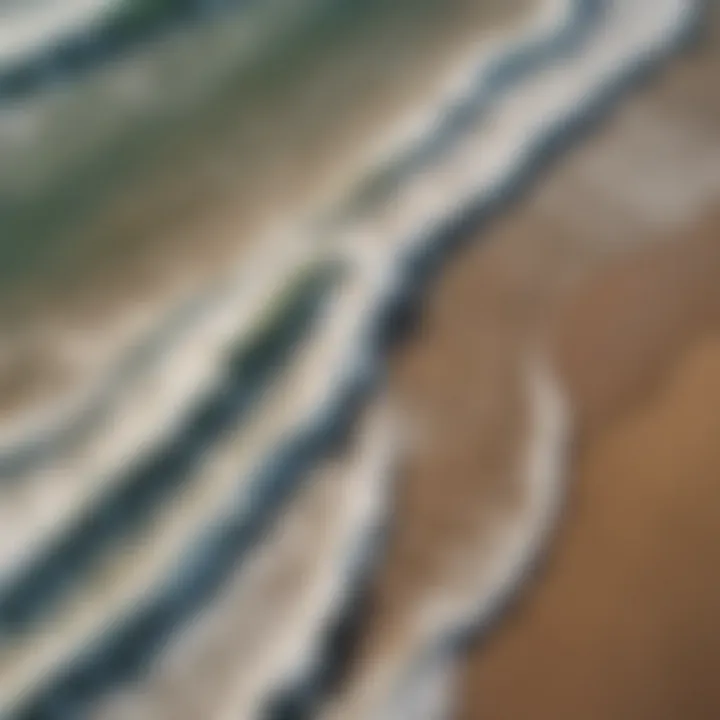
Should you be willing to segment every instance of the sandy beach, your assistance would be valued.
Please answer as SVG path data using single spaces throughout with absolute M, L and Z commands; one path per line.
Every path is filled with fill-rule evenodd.
M 570 328 L 563 350 L 578 411 L 579 434 L 566 515 L 545 566 L 498 629 L 471 656 L 464 680 L 463 718 L 708 718 L 717 715 L 720 699 L 714 679 L 720 652 L 720 634 L 715 613 L 720 593 L 716 578 L 718 535 L 715 513 L 718 497 L 717 403 L 720 386 L 720 299 L 717 292 L 718 255 L 715 241 L 709 253 L 684 240 L 685 250 L 696 257 L 691 278 L 670 302 L 662 274 L 678 279 L 676 269 L 648 260 L 645 269 L 648 286 L 633 298 L 624 293 L 622 312 L 611 313 L 623 284 L 624 267 L 595 288 L 596 315 L 587 310 Z M 616 327 L 635 312 L 660 328 L 649 341 L 617 343 Z M 713 288 L 706 285 L 699 308 L 691 299 L 708 267 L 714 272 Z M 572 348 L 588 351 L 591 342 L 595 361 L 578 363 Z M 623 362 L 613 365 L 612 358 L 622 348 Z M 601 328 L 609 321 L 617 326 L 603 333 Z M 650 311 L 649 297 L 659 301 Z
M 720 255 L 716 241 L 720 220 L 712 208 L 720 197 L 718 95 L 710 86 L 718 65 L 716 19 L 704 44 L 684 56 L 627 101 L 601 128 L 568 155 L 444 274 L 427 305 L 418 332 L 394 361 L 394 386 L 423 433 L 421 451 L 410 459 L 399 499 L 398 529 L 376 592 L 377 609 L 368 626 L 369 657 L 382 655 L 376 645 L 418 599 L 443 587 L 436 570 L 451 562 L 453 546 L 469 548 L 480 526 L 478 508 L 497 508 L 497 494 L 509 493 L 513 452 L 520 450 L 517 363 L 536 344 L 549 349 L 571 401 L 575 434 L 566 513 L 546 560 L 497 628 L 482 636 L 463 673 L 458 718 L 714 718 L 720 703 L 713 681 L 720 645 L 720 631 L 714 618 L 718 589 L 714 576 L 718 535 L 712 519 L 718 496 L 717 413 Z
M 703 42 L 655 76 L 560 160 L 514 207 L 459 253 L 435 285 L 412 335 L 393 357 L 391 387 L 406 412 L 416 444 L 407 461 L 397 502 L 396 524 L 384 565 L 377 580 L 349 684 L 378 673 L 376 668 L 412 641 L 412 618 L 425 603 L 462 587 L 457 568 L 483 578 L 483 552 L 505 521 L 524 506 L 516 467 L 527 438 L 527 409 L 522 400 L 522 369 L 533 352 L 548 353 L 566 392 L 573 420 L 573 442 L 567 478 L 567 508 L 544 561 L 517 592 L 517 601 L 495 627 L 483 632 L 462 673 L 458 697 L 448 701 L 462 719 L 714 717 L 720 698 L 711 685 L 720 646 L 720 633 L 711 610 L 717 603 L 715 573 L 717 535 L 712 519 L 718 498 L 715 401 L 720 323 L 720 259 L 716 205 L 720 194 L 718 96 L 709 86 L 718 66 L 717 17 Z
M 457 717 L 496 720 L 503 718 L 711 718 L 720 711 L 720 695 L 714 680 L 720 655 L 720 630 L 715 613 L 720 593 L 715 574 L 719 536 L 715 516 L 719 495 L 717 438 L 720 428 L 716 411 L 720 374 L 720 255 L 717 241 L 720 224 L 716 209 L 720 193 L 716 182 L 678 224 L 650 232 L 650 244 L 619 257 L 572 295 L 556 319 L 556 352 L 576 408 L 577 446 L 569 486 L 569 506 L 544 568 L 502 624 L 470 656 L 463 680 L 463 706 Z M 683 58 L 628 107 L 657 102 L 668 118 L 682 118 L 697 128 L 695 137 L 685 130 L 686 143 L 707 137 L 706 156 L 717 159 L 720 142 L 717 93 L 710 85 L 718 66 L 717 12 L 704 46 Z M 689 183 L 702 175 L 701 161 L 680 180 Z M 666 168 L 666 176 L 683 177 Z
M 687 6 L 681 1 L 611 0 L 586 36 L 578 29 L 574 53 L 551 39 L 547 68 L 528 51 L 487 77 L 489 115 L 466 129 L 371 209 L 333 217 L 339 253 L 323 254 L 310 231 L 288 250 L 264 241 L 268 227 L 339 207 L 392 141 L 404 118 L 432 106 L 452 67 L 529 10 L 531 3 L 428 2 L 416 14 L 409 3 L 373 6 L 363 18 L 337 19 L 272 82 L 247 85 L 172 124 L 149 158 L 128 156 L 128 167 L 103 181 L 47 238 L 60 244 L 27 266 L 20 292 L 9 282 L 0 383 L 0 408 L 8 415 L 103 374 L 105 365 L 182 298 L 210 298 L 207 317 L 162 346 L 137 376 L 122 376 L 101 420 L 8 486 L 2 567 L 25 563 L 54 558 L 54 536 L 74 538 L 85 510 L 103 539 L 87 568 L 67 566 L 68 595 L 32 596 L 49 614 L 20 621 L 2 652 L 1 698 L 45 719 L 57 697 L 83 705 L 83 653 L 94 646 L 112 677 L 111 630 L 143 616 L 144 603 L 171 608 L 165 580 L 176 576 L 178 605 L 193 594 L 192 572 L 227 562 L 230 578 L 192 623 L 179 614 L 167 654 L 98 707 L 98 720 L 132 717 L 364 720 L 705 719 L 720 712 L 720 693 L 712 686 L 720 656 L 716 527 L 720 376 L 720 120 L 718 11 L 709 13 L 700 41 L 655 70 L 567 147 L 497 213 L 446 231 L 446 216 L 464 212 L 474 191 L 492 203 L 533 169 L 533 144 L 554 143 L 544 130 L 573 124 L 573 109 L 634 66 L 636 47 L 660 51 Z M 333 432 L 335 393 L 365 371 L 399 423 L 391 429 L 372 411 L 325 467 L 287 472 L 299 437 L 311 448 Z M 364 335 L 406 266 L 456 239 L 456 245 L 388 359 Z M 323 291 L 306 329 L 296 318 L 297 347 L 264 330 L 266 312 L 298 267 L 318 268 L 341 257 L 342 280 Z M 230 348 L 252 364 L 283 356 L 273 377 L 249 374 L 259 398 L 248 417 L 222 407 L 244 388 Z M 115 514 L 108 491 L 134 484 L 167 488 L 125 514 Z M 357 588 L 344 579 L 350 557 L 372 540 L 374 573 Z M 198 400 L 222 408 L 214 430 L 203 436 L 204 414 L 185 416 Z M 343 617 L 354 629 L 341 652 L 326 635 Z M 237 546 L 200 542 L 227 524 L 238 532 Z M 245 258 L 266 260 L 247 264 L 244 290 L 225 284 Z M 329 661 L 334 680 L 314 692 L 311 679 Z M 460 127 L 479 100 L 460 95 Z M 345 605 L 354 591 L 363 602 L 360 611 Z M 397 484 L 387 482 L 398 457 Z

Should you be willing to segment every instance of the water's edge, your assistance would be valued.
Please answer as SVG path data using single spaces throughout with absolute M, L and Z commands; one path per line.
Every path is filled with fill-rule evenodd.
M 279 449 L 265 473 L 255 481 L 258 493 L 252 516 L 230 517 L 194 550 L 188 567 L 172 579 L 143 607 L 134 609 L 132 615 L 112 629 L 23 708 L 3 717 L 38 718 L 54 716 L 50 706 L 80 707 L 107 686 L 141 671 L 154 649 L 183 618 L 206 601 L 231 566 L 236 564 L 265 524 L 275 516 L 313 465 L 348 434 L 360 409 L 383 385 L 383 360 L 390 346 L 396 342 L 408 314 L 413 312 L 450 253 L 460 248 L 470 228 L 474 229 L 519 197 L 554 159 L 612 108 L 623 94 L 639 84 L 660 61 L 691 40 L 699 24 L 699 12 L 691 21 L 670 33 L 663 44 L 635 60 L 610 86 L 597 88 L 584 107 L 568 111 L 564 121 L 538 134 L 518 164 L 489 196 L 482 195 L 413 242 L 388 277 L 388 285 L 367 311 L 367 322 L 356 354 L 360 359 L 344 375 L 327 406 L 318 408 L 315 418 Z M 362 605 L 358 599 L 329 620 L 321 660 L 308 667 L 289 687 L 279 688 L 268 709 L 267 719 L 310 717 L 321 699 L 344 644 L 340 638 L 361 621 Z M 495 93 L 510 88 L 517 78 L 532 70 L 541 57 L 546 61 L 567 51 L 567 45 L 601 21 L 602 0 L 576 0 L 561 29 L 533 51 L 511 49 L 495 65 Z M 484 608 L 480 615 L 442 639 L 438 652 L 453 651 L 488 627 L 527 573 L 526 565 L 541 557 L 533 547 L 515 581 L 500 596 L 492 608 Z M 381 556 L 382 537 L 368 538 L 368 553 L 349 576 L 358 590 L 347 597 L 363 597 L 360 591 Z M 418 157 L 433 151 L 426 146 Z M 495 97 L 489 90 L 486 101 Z M 447 127 L 457 127 L 451 119 Z

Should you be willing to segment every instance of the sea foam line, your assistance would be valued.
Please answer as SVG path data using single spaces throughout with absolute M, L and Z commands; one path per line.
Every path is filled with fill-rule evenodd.
M 354 214 L 370 189 L 389 175 L 397 182 L 420 170 L 443 145 L 454 140 L 463 129 L 460 118 L 476 121 L 482 110 L 523 75 L 578 38 L 592 23 L 597 0 L 542 0 L 535 13 L 521 22 L 518 28 L 484 39 L 460 60 L 439 92 L 428 97 L 420 111 L 415 110 L 384 135 L 376 146 L 369 149 L 359 188 L 337 198 L 330 189 L 318 203 L 324 209 L 318 218 L 296 218 L 271 231 L 257 243 L 275 249 L 253 251 L 238 258 L 237 281 L 241 286 L 266 267 L 272 254 L 280 286 L 289 251 L 295 255 L 291 262 L 299 262 L 295 248 L 298 243 L 305 247 L 308 237 L 325 238 L 332 253 L 331 239 Z M 47 408 L 48 402 L 0 424 L 0 476 L 18 477 L 51 460 L 56 453 L 71 445 L 109 412 L 123 388 L 136 381 L 154 355 L 147 350 L 158 345 L 158 337 L 167 353 L 180 352 L 173 347 L 193 325 L 200 332 L 212 313 L 223 313 L 223 305 L 252 303 L 260 313 L 260 305 L 240 287 L 193 299 L 186 308 L 174 308 L 138 340 L 130 341 L 136 322 L 131 317 L 127 331 L 114 327 L 107 337 L 82 342 L 82 355 L 103 355 L 114 359 L 105 370 L 97 371 L 91 367 L 109 361 L 87 363 L 80 392 L 69 394 Z M 191 378 L 174 390 L 177 400 L 197 387 Z M 213 343 L 204 342 L 209 348 L 205 362 L 215 365 L 220 352 Z M 154 314 L 145 306 L 132 315 L 142 317 Z M 102 352 L 88 353 L 88 345 L 104 348 Z M 118 341 L 127 345 L 139 345 L 124 352 Z M 297 238 L 299 226 L 304 226 L 301 239 Z M 74 355 L 71 342 L 67 354 Z
M 124 0 L 45 0 L 45 2 L 9 11 L 0 9 L 0 76 L 9 69 L 13 69 L 41 54 L 48 45 L 54 45 L 73 38 L 80 32 L 86 33 L 99 24 L 116 7 Z
M 15 541 L 7 548 L 10 560 L 21 561 L 39 542 L 36 528 L 42 525 L 46 538 L 57 537 L 96 500 L 103 485 L 98 486 L 97 476 L 120 477 L 122 465 L 173 437 L 183 418 L 216 381 L 227 346 L 250 332 L 254 316 L 259 314 L 273 292 L 298 272 L 297 266 L 323 250 L 311 241 L 301 242 L 293 235 L 263 247 L 262 254 L 241 268 L 234 286 L 192 305 L 188 311 L 174 315 L 107 379 L 103 380 L 71 421 L 15 447 L 18 453 L 5 455 L 6 467 L 51 463 L 47 469 L 23 479 L 21 495 L 24 506 L 42 508 L 44 504 L 30 499 L 62 493 L 66 509 L 50 522 L 40 515 L 35 524 L 25 511 L 22 527 L 12 527 L 12 515 L 5 522 Z M 540 7 L 539 12 L 508 39 L 511 49 L 502 51 L 499 41 L 484 49 L 469 70 L 466 61 L 450 85 L 456 92 L 436 101 L 441 108 L 471 105 L 475 114 L 498 92 L 497 76 L 516 81 L 522 74 L 516 70 L 522 58 L 529 67 L 558 43 L 565 44 L 584 28 L 591 3 L 586 0 L 574 6 L 571 0 L 554 0 Z M 417 115 L 413 118 L 414 128 L 404 127 L 392 137 L 407 173 L 415 172 L 420 147 L 437 144 L 436 136 L 450 135 L 448 125 L 457 133 L 456 123 L 441 121 L 446 113 L 441 110 L 437 120 L 431 120 L 417 139 Z M 148 408 L 146 388 L 153 384 L 153 377 L 162 379 L 163 391 Z M 86 427 L 97 434 L 76 451 L 71 448 Z M 334 252 L 338 243 L 331 228 L 326 228 L 322 236 L 331 238 L 323 252 Z M 457 95 L 457 77 L 473 76 L 472 82 Z M 57 455 L 57 448 L 69 441 L 69 454 Z M 504 62 L 516 69 L 513 77 L 502 70 Z M 22 555 L 14 552 L 18 543 L 26 549 Z M 72 478 L 73 488 L 66 487 L 65 477 Z M 414 210 L 410 220 L 419 224 Z
M 667 46 L 661 42 L 660 42 L 657 48 L 653 47 L 650 48 L 650 50 L 661 51 L 665 50 Z M 587 87 L 583 87 L 585 88 L 582 88 L 583 92 L 587 92 Z M 547 141 L 547 136 L 543 138 L 541 138 Z M 635 59 L 638 57 L 634 55 Z M 552 132 L 548 134 L 552 135 Z M 650 54 L 653 55 L 652 51 Z M 539 144 L 542 146 L 542 143 Z M 571 117 L 572 119 L 572 115 L 571 113 Z M 427 239 L 427 235 L 426 238 L 424 239 Z M 667 18 L 664 19 L 667 20 Z M 544 126 L 543 129 L 545 129 Z M 447 236 L 442 236 L 445 237 Z
M 165 3 L 164 8 L 147 0 L 43 0 L 34 7 L 15 9 L 0 15 L 0 104 L 18 102 L 61 81 L 69 81 L 84 72 L 88 72 L 117 55 L 126 52 L 140 41 L 159 36 L 188 19 L 199 20 L 221 11 L 231 12 L 253 4 L 245 0 L 229 0 L 219 3 L 209 0 L 199 0 L 190 3 L 178 2 Z
M 396 419 L 385 399 L 372 404 L 354 428 L 341 455 L 319 463 L 289 509 L 271 525 L 262 544 L 255 548 L 241 572 L 233 572 L 226 587 L 168 647 L 139 684 L 112 694 L 107 703 L 100 704 L 99 717 L 127 718 L 137 720 L 173 716 L 172 704 L 182 704 L 195 694 L 191 689 L 195 672 L 205 672 L 208 658 L 225 657 L 211 688 L 196 688 L 207 703 L 202 710 L 207 718 L 224 707 L 230 718 L 262 716 L 268 688 L 275 686 L 280 678 L 294 678 L 293 686 L 303 686 L 305 676 L 314 656 L 322 655 L 322 633 L 326 620 L 354 587 L 364 582 L 377 556 L 374 546 L 379 532 L 389 519 L 389 500 L 396 455 Z M 166 689 L 158 700 L 153 690 L 156 684 Z
M 569 399 L 545 358 L 535 357 L 528 363 L 525 378 L 530 424 L 530 433 L 521 472 L 525 500 L 521 512 L 511 519 L 482 552 L 491 561 L 481 567 L 474 592 L 466 598 L 452 596 L 438 597 L 425 608 L 421 622 L 426 644 L 413 659 L 407 675 L 392 700 L 392 709 L 381 718 L 412 719 L 412 709 L 418 707 L 416 695 L 423 692 L 423 686 L 431 679 L 442 693 L 433 715 L 426 715 L 427 720 L 439 720 L 447 716 L 454 698 L 447 690 L 451 684 L 456 651 L 465 644 L 467 634 L 481 624 L 486 624 L 501 611 L 511 592 L 523 584 L 550 537 L 563 505 L 565 475 L 570 437 L 572 429 Z
M 375 309 L 379 310 L 393 294 L 397 282 L 394 273 L 390 267 L 385 268 L 390 272 L 378 272 L 378 267 L 369 265 L 364 260 L 365 266 L 366 278 L 380 279 L 386 290 L 375 294 L 374 301 L 369 303 L 367 309 L 368 323 L 374 326 L 375 322 L 370 323 L 370 318 L 374 318 L 376 314 Z M 371 356 L 375 353 L 372 349 L 373 345 L 372 334 L 363 333 L 356 337 L 362 337 L 363 341 L 356 344 L 361 348 L 366 348 L 359 353 L 352 349 L 348 354 L 347 368 L 356 367 L 355 371 L 348 374 L 352 376 L 365 375 L 368 369 L 377 363 Z M 324 414 L 326 419 L 330 419 L 336 414 L 338 410 L 330 411 L 327 407 L 318 414 L 322 417 Z M 325 422 L 308 423 L 309 426 L 327 427 Z M 313 436 L 312 431 L 308 435 Z
M 589 48 L 563 67 L 541 72 L 507 102 L 506 112 L 497 115 L 498 134 L 509 133 L 506 143 L 491 134 L 481 145 L 470 146 L 466 151 L 495 147 L 502 161 L 487 175 L 491 180 L 487 194 L 475 196 L 482 203 L 499 200 L 528 174 L 536 172 L 538 165 L 556 151 L 569 132 L 601 113 L 625 86 L 678 46 L 697 25 L 699 5 L 681 0 L 666 0 L 660 3 L 649 0 L 613 0 L 607 3 L 606 21 L 593 38 Z M 527 575 L 527 571 L 542 550 L 558 509 L 560 466 L 566 414 L 562 395 L 548 375 L 536 381 L 534 418 L 538 434 L 531 448 L 528 479 L 531 495 L 530 516 L 513 525 L 508 536 L 499 545 L 494 565 L 474 598 L 446 598 L 447 603 L 429 607 L 415 653 L 390 660 L 363 682 L 354 706 L 337 705 L 329 716 L 348 718 L 388 718 L 413 717 L 416 696 L 435 672 L 446 676 L 458 645 L 493 619 Z
M 218 322 L 212 316 L 239 313 L 238 334 L 242 333 L 248 306 L 257 314 L 268 297 L 243 286 L 262 273 L 266 282 L 273 282 L 267 271 L 268 263 L 277 265 L 272 269 L 277 287 L 288 281 L 288 265 L 302 262 L 296 246 L 304 253 L 333 252 L 333 239 L 362 206 L 370 189 L 392 176 L 396 184 L 418 172 L 467 129 L 467 122 L 477 123 L 484 110 L 538 64 L 573 46 L 592 25 L 599 0 L 542 0 L 534 14 L 521 23 L 519 28 L 487 40 L 460 61 L 439 94 L 429 98 L 423 111 L 412 113 L 387 134 L 378 145 L 367 153 L 370 159 L 359 187 L 346 198 L 328 197 L 321 203 L 330 208 L 317 219 L 300 220 L 306 227 L 302 238 L 297 238 L 297 222 L 274 231 L 259 244 L 264 248 L 241 259 L 235 287 L 192 300 L 186 308 L 176 308 L 141 340 L 137 349 L 132 349 L 103 375 L 89 370 L 83 375 L 92 379 L 89 388 L 78 396 L 69 396 L 53 407 L 32 411 L 1 426 L 0 475 L 11 477 L 26 475 L 82 439 L 89 430 L 96 431 L 117 404 L 120 393 L 141 381 L 143 373 L 161 372 L 167 378 L 173 372 L 162 367 L 154 369 L 151 363 L 164 361 L 159 352 L 148 352 L 160 344 L 165 356 L 189 352 L 178 347 L 192 330 L 202 335 L 205 325 Z M 179 373 L 173 382 L 177 414 L 185 413 L 204 385 L 190 372 L 183 381 Z M 188 369 L 196 363 L 215 367 L 229 340 L 202 338 L 205 358 L 183 364 Z M 117 336 L 129 335 L 114 328 L 108 340 L 92 343 L 107 348 L 106 355 L 118 355 Z M 313 248 L 312 238 L 323 238 L 327 248 Z M 412 221 L 421 227 L 424 219 L 420 215 Z M 154 427 L 163 423 L 148 421 Z M 111 425 L 118 427 L 116 416 Z M 148 314 L 144 308 L 137 313 Z

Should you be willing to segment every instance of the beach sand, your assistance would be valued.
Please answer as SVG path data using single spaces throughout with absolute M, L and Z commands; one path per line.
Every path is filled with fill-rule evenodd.
M 577 437 L 567 516 L 556 538 L 545 569 L 494 634 L 471 653 L 463 681 L 463 705 L 458 717 L 470 719 L 577 718 L 596 720 L 716 717 L 720 711 L 720 695 L 716 681 L 720 652 L 720 629 L 717 618 L 720 590 L 716 571 L 720 533 L 717 522 L 720 468 L 718 402 L 720 394 L 720 218 L 717 212 L 720 137 L 719 94 L 713 82 L 719 60 L 717 12 L 706 45 L 678 61 L 666 76 L 630 105 L 656 104 L 665 123 L 682 119 L 696 129 L 675 133 L 686 144 L 677 161 L 687 164 L 692 145 L 705 138 L 705 150 L 689 168 L 664 171 L 665 177 L 691 185 L 704 175 L 703 165 L 715 172 L 715 179 L 677 223 L 649 232 L 651 243 L 618 259 L 571 294 L 554 321 L 555 351 L 575 408 Z
M 583 718 L 594 720 L 716 717 L 720 698 L 712 687 L 720 646 L 716 620 L 715 545 L 713 469 L 720 463 L 715 405 L 720 396 L 720 216 L 715 209 L 720 193 L 720 97 L 713 84 L 720 62 L 717 42 L 712 37 L 627 100 L 599 129 L 568 153 L 510 211 L 476 233 L 436 281 L 414 328 L 391 358 L 389 395 L 407 422 L 407 445 L 386 556 L 373 584 L 357 650 L 344 678 L 351 693 L 356 679 L 397 653 L 412 656 L 417 611 L 435 598 L 453 597 L 486 571 L 484 554 L 501 527 L 521 515 L 529 503 L 521 467 L 532 433 L 525 387 L 528 362 L 537 355 L 550 362 L 572 411 L 574 441 L 569 474 L 567 509 L 544 563 L 521 590 L 517 604 L 469 652 L 460 677 L 458 719 Z M 205 248 L 202 274 L 239 243 L 235 219 L 245 215 L 235 202 L 238 183 L 227 195 L 212 184 L 186 207 L 183 200 L 208 179 L 201 171 L 194 180 L 159 186 L 167 196 L 138 206 L 127 218 L 117 209 L 101 209 L 96 226 L 142 238 L 149 231 L 160 249 L 175 226 L 164 223 L 180 207 L 177 265 L 197 258 L 197 239 L 204 231 L 218 240 L 217 248 Z M 128 269 L 109 266 L 57 307 L 96 310 L 88 301 Z M 246 180 L 258 199 L 270 187 L 275 202 L 290 202 L 272 178 L 302 185 L 303 173 L 287 173 L 269 163 L 266 187 Z M 160 262 L 140 253 L 133 258 L 150 272 L 136 279 L 157 290 Z M 351 136 L 338 132 L 337 147 L 346 147 Z M 320 144 L 323 130 L 308 123 Z M 228 235 L 214 230 L 227 221 Z M 133 298 L 145 291 L 134 285 Z
M 720 590 L 716 571 L 720 533 L 717 524 L 720 421 L 716 410 L 720 395 L 720 256 L 716 218 L 704 244 L 685 240 L 685 269 L 650 256 L 628 285 L 627 264 L 609 273 L 573 309 L 574 318 L 566 327 L 561 357 L 568 367 L 569 386 L 577 408 L 578 446 L 570 482 L 568 512 L 543 571 L 488 643 L 472 653 L 465 679 L 463 718 L 586 718 L 590 719 L 711 718 L 720 712 L 720 695 L 715 681 L 720 654 L 720 628 L 716 619 Z M 714 274 L 713 286 L 702 281 Z
M 714 482 L 720 457 L 716 449 L 720 324 L 720 216 L 713 210 L 720 196 L 720 129 L 715 78 L 720 58 L 714 15 L 708 38 L 639 90 L 579 146 L 566 154 L 506 216 L 496 221 L 452 261 L 435 286 L 414 333 L 393 358 L 391 387 L 405 409 L 416 446 L 408 458 L 398 499 L 396 525 L 384 567 L 376 583 L 354 673 L 360 678 L 402 642 L 403 627 L 416 609 L 435 594 L 451 591 L 447 573 L 460 553 L 482 547 L 483 532 L 491 539 L 493 522 L 522 507 L 515 469 L 525 441 L 520 368 L 531 352 L 548 351 L 568 398 L 575 423 L 568 506 L 547 562 L 520 593 L 518 605 L 470 653 L 460 686 L 458 715 L 462 720 L 540 718 L 715 718 L 720 696 L 712 687 L 720 645 L 720 631 L 714 613 L 719 587 L 713 576 L 720 533 L 712 523 L 720 487 Z

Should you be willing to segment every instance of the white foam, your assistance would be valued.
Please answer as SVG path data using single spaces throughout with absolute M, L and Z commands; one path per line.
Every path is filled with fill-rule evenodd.
M 227 447 L 209 462 L 208 476 L 219 478 L 213 490 L 203 487 L 204 498 L 199 508 L 192 495 L 183 503 L 193 517 L 190 527 L 203 526 L 227 509 L 228 496 L 236 492 L 235 475 L 249 477 L 288 429 L 306 426 L 326 409 L 340 384 L 364 364 L 375 366 L 379 360 L 367 344 L 366 328 L 399 283 L 406 281 L 403 262 L 426 243 L 443 241 L 428 230 L 447 217 L 447 213 L 483 197 L 492 198 L 502 188 L 522 176 L 538 147 L 564 123 L 582 114 L 600 94 L 630 72 L 637 61 L 663 51 L 690 18 L 695 4 L 681 0 L 609 0 L 606 18 L 571 62 L 563 60 L 539 69 L 496 103 L 490 124 L 482 124 L 461 139 L 448 154 L 421 177 L 411 178 L 392 202 L 392 213 L 355 222 L 336 237 L 334 251 L 351 249 L 352 269 L 347 283 L 319 337 L 289 383 L 279 388 L 252 430 L 241 435 L 239 447 Z M 428 607 L 423 616 L 420 655 L 421 659 L 435 646 L 439 634 L 456 629 L 470 616 L 498 604 L 523 570 L 525 562 L 536 550 L 555 508 L 555 477 L 565 430 L 565 411 L 561 392 L 545 369 L 532 370 L 532 403 L 535 427 L 526 482 L 531 501 L 521 523 L 509 529 L 487 570 L 483 584 L 472 597 L 445 597 Z M 48 668 L 65 664 L 70 646 L 77 648 L 109 621 L 107 606 L 88 623 L 65 636 L 53 638 L 41 664 L 36 653 L 25 666 L 15 667 L 12 674 L 23 677 L 4 688 L 11 694 L 46 677 Z M 189 535 L 188 515 L 174 507 L 166 543 L 156 549 L 158 556 L 136 575 L 132 588 L 125 588 L 113 608 L 130 608 L 152 585 L 160 570 L 176 560 Z M 401 662 L 380 685 L 394 687 L 395 679 L 408 668 Z M 373 706 L 382 711 L 386 697 L 373 683 Z M 179 389 L 175 383 L 168 387 L 168 397 L 175 397 Z M 207 354 L 197 361 L 204 367 L 211 363 Z M 217 345 L 209 356 L 216 359 Z
M 453 658 L 451 639 L 485 623 L 501 606 L 503 601 L 520 583 L 546 540 L 561 507 L 564 471 L 570 428 L 569 408 L 563 391 L 544 360 L 532 358 L 526 374 L 530 431 L 520 475 L 522 504 L 517 512 L 500 521 L 490 539 L 480 547 L 474 561 L 468 561 L 463 567 L 463 581 L 460 587 L 433 588 L 407 612 L 413 613 L 413 629 L 400 645 L 391 649 L 385 657 L 374 658 L 365 676 L 360 677 L 347 694 L 331 707 L 325 717 L 347 720 L 375 718 L 379 720 L 414 718 L 418 708 L 425 708 L 428 720 L 441 720 L 449 709 L 452 699 Z
M 0 576 L 8 576 L 72 524 L 117 477 L 129 461 L 138 459 L 174 433 L 188 412 L 218 378 L 227 349 L 251 333 L 255 319 L 274 295 L 280 292 L 301 268 L 337 252 L 352 262 L 357 278 L 354 287 L 367 295 L 363 310 L 369 316 L 397 281 L 395 259 L 400 243 L 426 224 L 427 213 L 415 206 L 402 211 L 405 226 L 384 226 L 382 235 L 362 224 L 318 229 L 325 221 L 307 215 L 268 230 L 257 244 L 237 259 L 237 270 L 230 271 L 230 282 L 215 290 L 194 322 L 168 340 L 163 350 L 142 371 L 107 396 L 103 413 L 93 422 L 90 433 L 45 459 L 38 468 L 32 467 L 0 506 Z M 157 308 L 140 307 L 123 320 L 122 326 L 113 324 L 99 332 L 59 335 L 56 340 L 64 357 L 77 359 L 78 381 L 56 404 L 48 403 L 8 417 L 0 428 L 0 452 L 12 453 L 13 448 L 61 436 L 61 431 L 107 393 L 116 372 L 114 360 L 141 337 L 148 343 L 162 328 L 146 326 L 159 315 Z M 458 77 L 482 75 L 505 47 L 496 36 L 487 44 L 475 49 L 474 63 L 463 55 L 442 95 L 426 98 L 424 109 L 413 116 L 413 127 L 421 117 L 426 120 L 420 141 L 404 124 L 390 134 L 397 153 L 404 154 L 415 141 L 423 144 L 431 140 L 445 108 L 460 103 Z M 545 0 L 539 12 L 503 37 L 512 48 L 556 34 L 574 0 Z M 379 165 L 388 146 L 368 152 Z
M 0 6 L 0 67 L 21 61 L 45 49 L 48 45 L 60 42 L 81 32 L 87 32 L 92 25 L 97 23 L 125 0 L 42 0 L 33 2 L 14 3 L 10 6 Z
M 0 659 L 6 670 L 0 679 L 0 709 L 19 701 L 34 687 L 42 683 L 125 617 L 157 598 L 166 588 L 169 577 L 179 572 L 208 532 L 234 518 L 250 517 L 255 510 L 255 497 L 266 463 L 294 433 L 321 424 L 337 403 L 339 393 L 365 369 L 357 349 L 364 337 L 368 319 L 367 309 L 383 294 L 379 289 L 388 284 L 384 274 L 374 272 L 371 277 L 359 275 L 346 284 L 328 306 L 328 313 L 309 341 L 304 344 L 291 367 L 283 373 L 267 394 L 261 407 L 246 424 L 242 424 L 223 437 L 194 469 L 193 479 L 169 503 L 162 506 L 139 538 L 133 538 L 133 547 L 142 542 L 145 551 L 137 558 L 122 543 L 103 559 L 103 579 L 91 578 L 83 594 L 76 595 L 53 616 L 53 633 L 48 633 L 43 625 L 22 636 L 20 644 L 7 647 Z M 47 543 L 47 531 L 41 537 Z
M 137 686 L 112 698 L 99 709 L 99 717 L 150 719 L 173 718 L 177 704 L 196 703 L 206 718 L 254 718 L 271 694 L 291 682 L 301 682 L 321 658 L 320 641 L 327 626 L 339 616 L 372 554 L 378 533 L 388 520 L 395 451 L 395 421 L 384 400 L 373 407 L 353 435 L 351 450 L 338 459 L 320 465 L 309 482 L 304 483 L 292 505 L 275 524 L 264 541 L 198 619 L 165 650 L 155 669 Z M 206 679 L 206 664 L 214 668 Z
M 271 299 L 289 283 L 302 266 L 296 264 L 299 256 L 311 266 L 312 261 L 300 243 L 294 249 L 284 248 L 282 257 L 266 251 L 267 259 L 249 265 L 248 272 L 227 292 L 190 328 L 176 334 L 174 340 L 134 378 L 119 389 L 117 396 L 109 399 L 110 409 L 93 423 L 90 435 L 18 481 L 4 490 L 4 501 L 0 508 L 0 576 L 8 577 L 85 513 L 98 498 L 123 478 L 123 470 L 175 434 L 190 410 L 218 381 L 224 369 L 220 361 L 231 347 L 251 337 Z
M 493 113 L 491 126 L 481 128 L 442 160 L 444 183 L 435 185 L 435 197 L 430 212 L 436 211 L 438 220 L 461 198 L 474 199 L 493 196 L 525 172 L 536 151 L 557 128 L 582 116 L 607 91 L 635 70 L 637 64 L 662 54 L 694 19 L 695 3 L 676 0 L 609 0 L 602 24 L 576 56 L 541 69 L 499 102 Z M 476 624 L 497 607 L 522 578 L 529 562 L 539 551 L 558 506 L 560 469 L 563 461 L 567 419 L 563 395 L 548 371 L 535 367 L 532 376 L 533 439 L 530 447 L 526 484 L 529 499 L 524 511 L 493 544 L 492 562 L 483 570 L 481 585 L 473 595 L 443 595 L 422 608 L 416 636 L 393 657 L 381 658 L 345 701 L 330 709 L 330 717 L 354 718 L 393 717 L 412 700 L 406 696 L 407 686 L 418 689 L 423 683 L 412 683 L 414 670 L 420 671 L 443 637 L 457 633 L 468 624 Z M 426 207 L 433 202 L 432 176 L 428 174 L 414 190 L 420 201 L 407 200 L 407 207 Z M 397 209 L 404 199 L 396 200 L 395 217 L 404 217 Z M 366 240 L 382 233 L 368 229 Z

